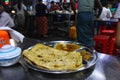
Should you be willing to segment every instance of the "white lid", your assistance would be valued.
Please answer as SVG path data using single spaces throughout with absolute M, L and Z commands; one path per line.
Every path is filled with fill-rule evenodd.
M 21 53 L 21 48 L 9 45 L 4 45 L 0 50 L 0 59 L 8 59 L 16 57 L 20 55 Z

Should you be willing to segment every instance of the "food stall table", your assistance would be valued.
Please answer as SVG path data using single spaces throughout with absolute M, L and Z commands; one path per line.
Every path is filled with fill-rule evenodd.
M 8 67 L 0 67 L 0 80 L 120 80 L 120 57 L 109 55 L 97 52 L 99 53 L 97 53 L 98 55 L 98 59 L 96 64 L 93 69 L 92 67 L 91 70 L 85 70 L 85 73 L 83 73 L 79 75 L 77 75 L 71 78 L 64 78 L 66 79 L 62 78 L 65 76 L 57 78 L 53 78 L 53 76 L 51 76 L 47 75 L 51 78 L 46 78 L 46 77 L 41 75 L 41 72 L 37 72 L 33 70 L 28 69 L 24 64 L 23 65 L 21 60 L 20 59 L 19 63 L 16 64 L 12 66 Z M 29 38 L 25 38 L 23 42 L 23 43 L 17 45 L 23 49 L 21 50 L 23 50 L 31 46 L 32 46 L 37 43 L 41 42 L 41 41 L 34 39 Z

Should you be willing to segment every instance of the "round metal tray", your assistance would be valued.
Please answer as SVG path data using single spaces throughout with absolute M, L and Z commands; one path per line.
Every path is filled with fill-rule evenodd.
M 77 42 L 71 41 L 52 41 L 48 42 L 42 42 L 42 44 L 44 44 L 48 46 L 52 47 L 56 46 L 54 45 L 58 43 L 67 44 L 72 44 L 73 43 L 77 45 L 80 45 L 81 47 L 75 51 L 85 50 L 84 49 L 88 51 L 92 54 L 92 59 L 90 60 L 83 60 L 83 62 L 84 66 L 76 70 L 70 71 L 55 71 L 49 70 L 42 68 L 38 67 L 34 64 L 30 62 L 30 61 L 25 58 L 23 58 L 25 63 L 27 67 L 36 71 L 42 72 L 45 73 L 60 74 L 70 74 L 68 73 L 72 74 L 70 73 L 76 73 L 77 72 L 78 73 L 82 71 L 84 71 L 92 67 L 96 64 L 98 56 L 97 55 L 96 51 L 95 50 L 85 46 Z M 33 47 L 29 47 L 28 50 L 29 50 Z

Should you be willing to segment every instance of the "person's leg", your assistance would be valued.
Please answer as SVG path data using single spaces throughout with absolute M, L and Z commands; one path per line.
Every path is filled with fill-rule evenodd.
M 39 36 L 43 35 L 42 34 L 41 30 L 42 32 L 41 24 L 41 18 L 40 17 L 36 17 L 35 21 L 36 25 L 37 30 L 36 28 L 37 31 L 37 35 Z
M 94 42 L 93 38 L 94 32 L 94 22 L 93 17 L 94 17 L 92 12 L 81 12 L 78 14 L 78 18 L 77 29 L 77 38 L 78 42 L 79 42 L 86 45 L 90 47 L 94 47 Z
M 48 22 L 46 16 L 43 16 L 42 21 L 41 20 L 42 24 L 43 31 L 42 29 L 43 33 L 42 31 L 44 37 L 47 37 L 48 31 Z

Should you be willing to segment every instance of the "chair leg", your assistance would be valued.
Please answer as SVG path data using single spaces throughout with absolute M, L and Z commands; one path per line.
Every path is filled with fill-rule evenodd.
M 116 52 L 115 39 L 116 38 L 112 38 L 111 42 L 109 48 L 110 46 L 109 51 L 109 53 L 110 55 L 114 55 L 114 52 Z

